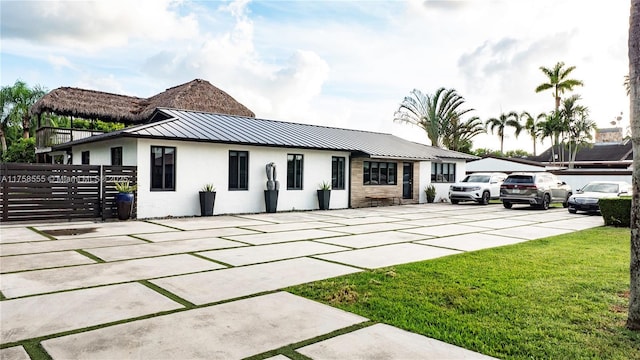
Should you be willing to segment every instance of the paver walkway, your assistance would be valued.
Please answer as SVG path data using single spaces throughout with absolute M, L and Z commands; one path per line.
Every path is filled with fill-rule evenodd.
M 281 291 L 285 287 L 371 269 L 511 244 L 603 225 L 601 216 L 573 215 L 562 209 L 543 211 L 517 209 L 507 210 L 499 206 L 428 204 L 356 209 L 102 223 L 84 222 L 40 224 L 0 224 L 0 359 L 28 359 L 32 356 L 47 355 L 55 359 L 233 359 L 254 356 L 284 360 L 292 352 L 316 359 L 421 358 L 482 359 L 486 356 L 392 327 Z

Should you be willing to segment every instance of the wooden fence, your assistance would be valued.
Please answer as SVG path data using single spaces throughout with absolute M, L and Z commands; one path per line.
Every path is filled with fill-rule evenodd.
M 129 180 L 131 184 L 137 184 L 137 171 L 135 166 L 60 165 L 3 163 L 0 167 L 0 218 L 3 222 L 11 221 L 99 219 L 104 220 L 117 217 L 117 210 L 115 202 L 115 183 L 125 180 Z M 136 210 L 134 206 L 133 218 Z

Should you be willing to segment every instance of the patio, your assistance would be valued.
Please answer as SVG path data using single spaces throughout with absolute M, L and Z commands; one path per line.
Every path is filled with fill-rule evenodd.
M 1 317 L 1 358 L 28 359 L 45 351 L 54 358 L 241 358 L 275 352 L 284 360 L 291 343 L 297 353 L 313 358 L 334 357 L 372 357 L 383 351 L 393 357 L 424 357 L 427 353 L 437 357 L 484 358 L 478 354 L 382 324 L 374 324 L 364 318 L 280 291 L 285 287 L 370 269 L 429 259 L 526 241 L 603 225 L 601 216 L 573 215 L 561 208 L 539 211 L 522 208 L 507 210 L 499 206 L 428 204 L 338 210 L 99 223 L 85 222 L 20 225 L 0 225 Z

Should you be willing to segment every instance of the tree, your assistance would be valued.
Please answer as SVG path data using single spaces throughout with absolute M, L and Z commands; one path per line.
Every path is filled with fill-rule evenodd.
M 512 126 L 515 130 L 516 139 L 518 136 L 522 129 L 522 127 L 519 121 L 519 115 L 515 112 L 512 111 L 507 114 L 503 113 L 497 118 L 492 118 L 488 119 L 485 125 L 488 130 L 490 128 L 492 135 L 497 127 L 497 133 L 500 138 L 500 152 L 504 153 L 503 145 L 504 141 L 504 137 L 505 129 Z
M 46 94 L 46 90 L 38 84 L 31 88 L 24 82 L 18 79 L 13 86 L 8 87 L 8 100 L 4 105 L 8 107 L 8 115 L 14 119 L 18 119 L 22 122 L 23 134 L 23 138 L 29 138 L 31 123 L 31 115 L 29 112 L 30 107 L 42 97 Z
M 553 111 L 547 114 L 540 114 L 539 117 L 542 116 L 544 120 L 538 121 L 539 132 L 539 136 L 543 139 L 548 137 L 551 141 L 552 161 L 553 162 L 557 161 L 555 151 L 559 142 L 560 133 L 562 128 L 562 123 L 559 111 Z
M 472 138 L 481 133 L 484 133 L 485 131 L 482 121 L 477 117 L 470 117 L 466 122 L 461 122 L 458 117 L 454 117 L 451 122 L 447 124 L 443 124 L 444 128 L 442 132 L 442 144 L 448 149 L 468 153 L 470 152 L 472 144 Z
M 0 117 L 0 140 L 2 152 L 3 153 L 7 152 L 7 147 L 6 134 L 10 119 L 10 111 L 11 93 L 11 89 L 7 86 L 3 86 L 0 90 L 0 108 L 1 112 Z
M 593 138 L 592 134 L 597 128 L 597 124 L 593 121 L 589 119 L 589 111 L 587 107 L 580 107 L 576 115 L 577 116 L 572 123 L 569 129 L 569 141 L 570 157 L 569 168 L 573 168 L 573 164 L 575 161 L 576 156 L 579 150 L 587 146 L 591 146 L 591 141 Z M 571 150 L 572 146 L 574 150 L 572 154 Z
M 632 199 L 630 248 L 630 289 L 628 319 L 626 324 L 629 329 L 640 330 L 640 206 L 640 0 L 631 0 L 630 21 L 628 43 L 630 94 L 630 119 L 632 134 L 633 158 L 632 186 L 633 190 Z
M 560 112 L 561 122 L 561 130 L 563 134 L 563 144 L 562 148 L 564 149 L 564 133 L 568 134 L 569 138 L 568 144 L 569 156 L 569 167 L 573 169 L 573 160 L 575 160 L 575 153 L 578 149 L 573 149 L 573 145 L 579 144 L 584 144 L 584 139 L 580 138 L 587 135 L 591 139 L 590 131 L 595 128 L 595 123 L 587 119 L 588 115 L 588 107 L 576 104 L 580 99 L 580 95 L 575 94 L 563 100 Z M 580 117 L 581 123 L 576 125 L 576 123 Z
M 424 129 L 432 145 L 441 148 L 445 147 L 444 143 L 444 139 L 456 135 L 446 133 L 456 128 L 450 124 L 460 121 L 461 117 L 474 109 L 461 109 L 465 101 L 463 97 L 456 93 L 455 89 L 450 89 L 440 88 L 432 95 L 425 95 L 420 91 L 416 89 L 412 90 L 409 96 L 405 97 L 394 115 L 394 122 L 409 123 Z
M 567 78 L 575 68 L 575 66 L 571 66 L 567 68 L 564 68 L 564 62 L 558 62 L 552 69 L 541 66 L 540 69 L 548 78 L 549 82 L 541 84 L 535 89 L 536 93 L 550 89 L 553 89 L 555 101 L 555 110 L 558 111 L 560 107 L 560 102 L 561 100 L 560 95 L 567 91 L 572 91 L 574 86 L 583 86 L 583 82 L 579 80 Z
M 12 144 L 2 155 L 2 161 L 6 162 L 27 163 L 34 163 L 36 159 L 35 154 L 35 138 L 20 138 Z
M 526 111 L 525 111 L 520 114 L 520 119 L 523 120 L 524 118 L 524 123 L 523 127 L 531 137 L 533 141 L 533 156 L 537 156 L 536 148 L 537 140 L 541 133 L 541 130 L 539 126 L 540 121 L 544 119 L 546 114 L 542 113 L 540 114 L 534 119 L 532 115 Z

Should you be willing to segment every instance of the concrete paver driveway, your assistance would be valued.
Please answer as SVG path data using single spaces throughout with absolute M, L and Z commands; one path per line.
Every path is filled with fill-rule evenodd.
M 284 287 L 371 269 L 517 243 L 603 225 L 601 216 L 573 215 L 559 208 L 546 211 L 505 209 L 500 206 L 430 204 L 339 210 L 101 223 L 86 222 L 39 224 L 0 224 L 0 359 L 28 359 L 32 356 L 47 355 L 55 359 L 231 359 L 282 352 L 273 358 L 286 359 L 284 348 L 293 344 L 294 351 L 311 358 L 488 358 L 479 354 L 383 324 L 372 324 L 368 319 L 280 291 Z

